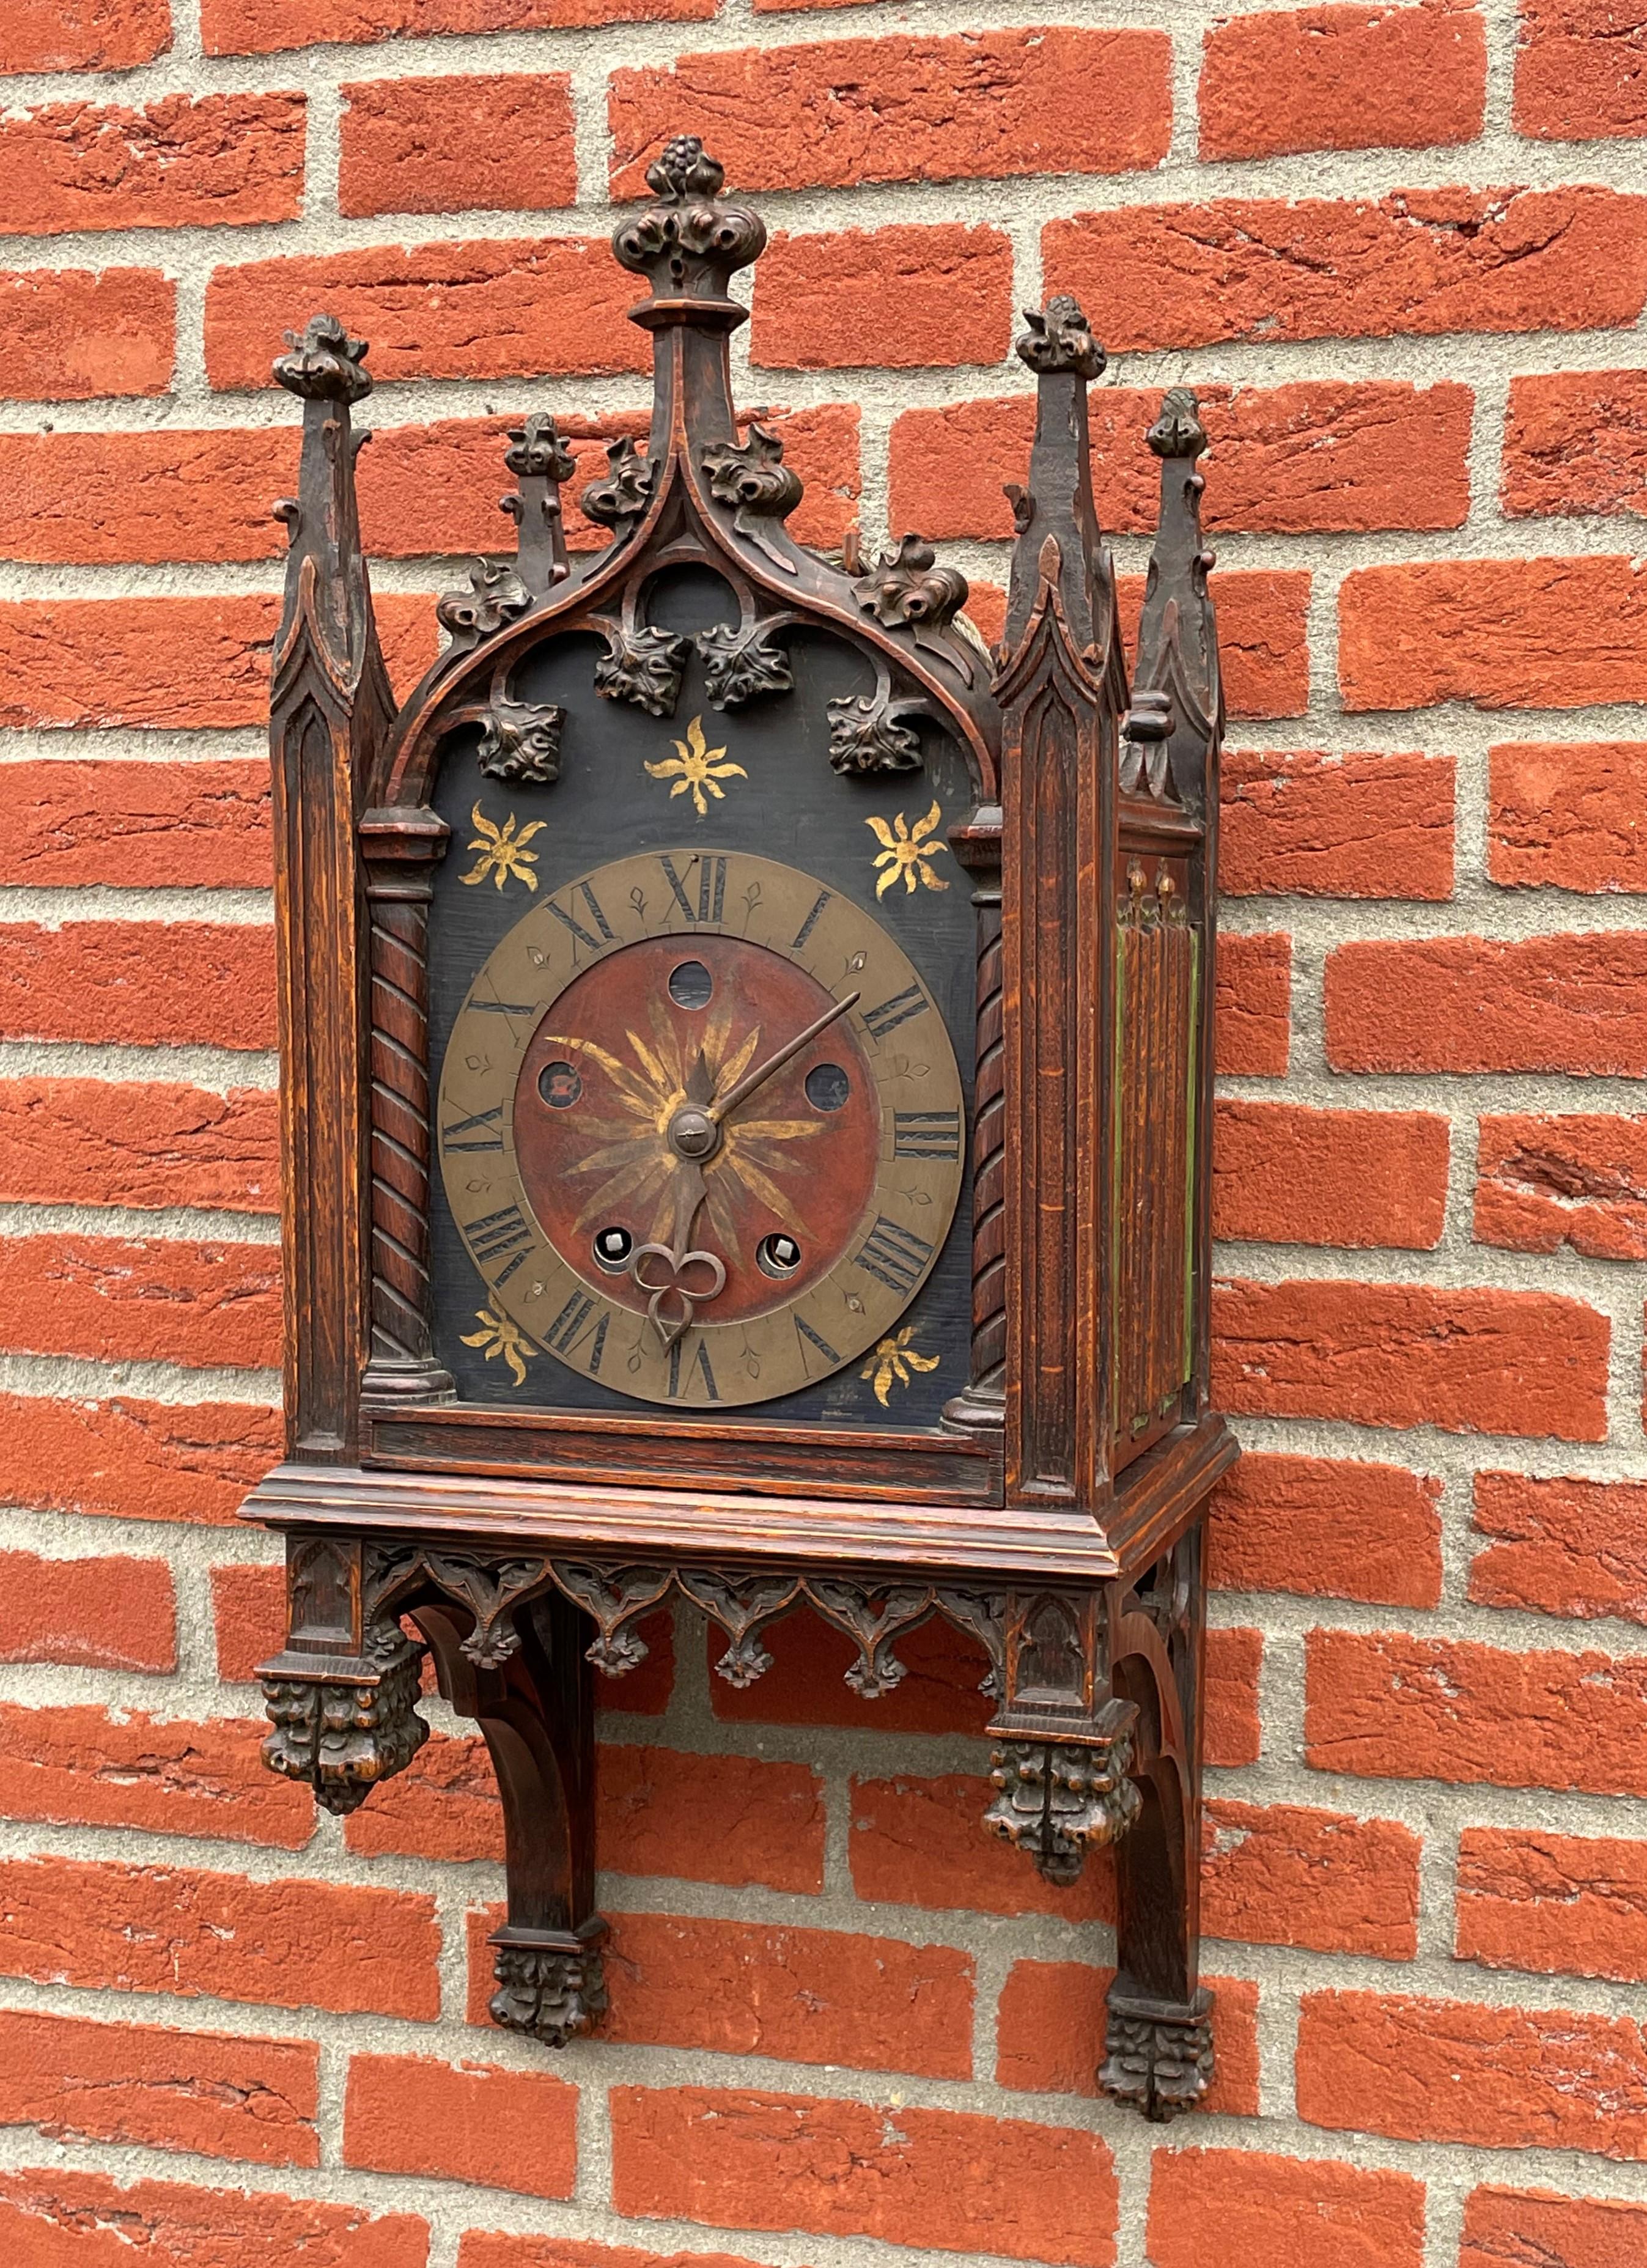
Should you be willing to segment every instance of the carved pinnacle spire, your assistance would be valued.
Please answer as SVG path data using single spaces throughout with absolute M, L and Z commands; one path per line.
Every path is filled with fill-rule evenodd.
M 278 383 L 305 402 L 298 498 L 280 500 L 274 512 L 288 527 L 289 547 L 283 618 L 276 645 L 276 696 L 283 670 L 291 662 L 298 626 L 306 620 L 319 660 L 341 701 L 350 702 L 377 642 L 359 528 L 354 470 L 356 458 L 371 433 L 351 431 L 350 405 L 370 394 L 372 382 L 363 364 L 368 348 L 332 315 L 316 314 L 300 335 L 287 333 L 288 351 L 276 359 L 272 371 Z
M 553 416 L 540 412 L 530 415 L 521 426 L 509 428 L 510 444 L 504 457 L 506 468 L 516 476 L 519 488 L 500 498 L 500 509 L 516 520 L 518 529 L 517 571 L 529 591 L 538 596 L 568 578 L 570 571 L 560 497 L 560 485 L 574 477 L 575 460 L 562 440 Z
M 1046 574 L 1056 587 L 1070 636 L 1079 652 L 1107 645 L 1114 611 L 1113 578 L 1102 541 L 1092 490 L 1086 386 L 1106 366 L 1103 350 L 1093 338 L 1083 312 L 1072 298 L 1054 298 L 1043 311 L 1025 310 L 1029 329 L 1017 341 L 1017 355 L 1038 376 L 1036 423 L 1027 488 L 1008 487 L 1017 527 L 1009 590 L 1005 644 L 1016 648 L 1029 623 Z
M 1222 730 L 1223 707 L 1214 606 L 1208 589 L 1208 575 L 1217 556 L 1204 547 L 1200 503 L 1205 482 L 1195 463 L 1209 444 L 1195 393 L 1180 387 L 1171 390 L 1146 438 L 1161 462 L 1160 511 L 1139 629 L 1133 704 L 1121 755 L 1121 784 L 1129 790 L 1146 778 L 1153 792 L 1162 793 L 1169 774 L 1179 797 L 1194 809 L 1203 806 Z

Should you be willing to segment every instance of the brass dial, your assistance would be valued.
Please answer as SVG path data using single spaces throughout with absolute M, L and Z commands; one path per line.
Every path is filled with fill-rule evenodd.
M 811 877 L 764 858 L 681 848 L 621 858 L 543 896 L 494 949 L 473 982 L 446 1048 L 438 1094 L 437 1148 L 452 1213 L 487 1290 L 480 1331 L 531 1391 L 531 1360 L 540 1352 L 637 1400 L 702 1409 L 747 1404 L 790 1394 L 851 1362 L 888 1334 L 937 1262 L 960 1196 L 965 1152 L 964 1090 L 943 1018 L 908 957 L 863 906 Z

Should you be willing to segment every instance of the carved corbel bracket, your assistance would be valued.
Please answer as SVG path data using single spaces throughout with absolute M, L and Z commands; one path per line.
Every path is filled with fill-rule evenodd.
M 415 1711 L 423 1646 L 409 1643 L 392 1623 L 374 1631 L 367 1655 L 351 1660 L 287 1652 L 261 1665 L 259 1674 L 272 1730 L 262 1744 L 261 1757 L 271 1771 L 310 1785 L 320 1805 L 338 1816 L 352 1813 L 379 1783 L 402 1771 L 429 1738 L 429 1727 Z
M 599 1951 L 608 1930 L 598 1917 L 572 1932 L 537 1931 L 504 1925 L 487 1940 L 494 1953 L 496 1990 L 488 2005 L 495 2023 L 555 2050 L 564 2048 L 573 2037 L 595 2027 L 608 2004 Z
M 1210 2086 L 1214 2073 L 1211 1992 L 1202 1987 L 1187 2007 L 1112 1989 L 1109 1996 L 1106 2056 L 1098 2075 L 1100 2088 L 1112 2098 L 1136 2105 L 1151 2123 L 1165 2123 L 1180 2112 L 1194 2109 Z

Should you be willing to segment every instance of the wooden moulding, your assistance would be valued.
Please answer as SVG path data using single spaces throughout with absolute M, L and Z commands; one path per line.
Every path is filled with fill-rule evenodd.
M 1033 313 L 1018 351 L 1036 379 L 1036 430 L 1017 521 L 1004 641 L 991 658 L 960 622 L 967 584 L 911 534 L 866 571 L 851 547 L 839 566 L 796 544 L 783 526 L 802 492 L 776 436 L 740 423 L 732 403 L 726 337 L 746 318 L 729 285 L 766 240 L 758 214 L 721 198 L 721 168 L 683 136 L 648 172 L 655 202 L 619 223 L 614 255 L 650 287 L 632 316 L 655 340 L 654 416 L 644 453 L 620 440 L 583 505 L 614 540 L 577 570 L 567 555 L 560 497 L 572 458 L 541 414 L 511 430 L 512 561 L 484 562 L 437 609 L 451 644 L 397 716 L 386 688 L 356 518 L 350 407 L 370 391 L 362 343 L 319 316 L 276 368 L 304 405 L 303 450 L 272 695 L 285 1176 L 288 1454 L 244 1509 L 287 1536 L 289 1639 L 265 1668 L 269 1764 L 345 1812 L 417 1753 L 420 1654 L 433 1652 L 443 1694 L 485 1734 L 504 1797 L 510 1911 L 496 1935 L 496 2021 L 552 2046 L 598 2026 L 604 2006 L 593 1887 L 593 1681 L 635 1667 L 643 1616 L 673 1598 L 695 1605 L 726 1635 L 720 1674 L 743 1685 L 770 1664 L 763 1636 L 805 1607 L 853 1638 L 853 1688 L 870 1700 L 898 1683 L 898 1636 L 940 1615 L 987 1657 L 995 1758 L 987 1825 L 1061 1885 L 1114 1843 L 1120 1889 L 1117 1971 L 1099 2083 L 1157 2118 L 1197 2102 L 1211 2077 L 1210 2003 L 1196 1977 L 1202 1618 L 1201 1516 L 1236 1446 L 1210 1403 L 1208 1317 L 1217 772 L 1223 714 L 1199 510 L 1204 439 L 1192 394 L 1176 388 L 1148 438 L 1162 465 L 1162 507 L 1130 689 L 1111 570 L 1092 502 L 1085 399 L 1104 357 L 1072 300 Z M 828 762 L 848 773 L 918 764 L 915 716 L 938 725 L 962 755 L 972 801 L 946 839 L 970 879 L 976 942 L 962 985 L 973 1005 L 972 1256 L 954 1322 L 958 1391 L 930 1428 L 684 1420 L 464 1404 L 435 1350 L 428 914 L 450 829 L 432 806 L 444 747 L 468 725 L 490 777 L 544 790 L 558 781 L 563 707 L 523 697 L 515 672 L 552 633 L 592 634 L 598 693 L 666 714 L 687 641 L 646 621 L 645 588 L 659 569 L 708 564 L 733 593 L 739 619 L 696 634 L 708 683 L 730 702 L 791 687 L 774 633 L 819 625 L 871 665 L 873 692 L 828 703 Z

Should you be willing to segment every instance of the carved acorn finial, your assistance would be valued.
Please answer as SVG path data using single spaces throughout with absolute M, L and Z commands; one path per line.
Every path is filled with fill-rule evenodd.
M 727 290 L 732 275 L 757 258 L 766 243 L 766 225 L 754 209 L 719 199 L 724 172 L 695 136 L 673 136 L 647 170 L 645 179 L 658 202 L 640 214 L 620 221 L 611 239 L 614 255 L 622 266 L 649 279 L 654 301 L 695 301 L 720 311 L 728 308 Z
M 1208 437 L 1200 419 L 1197 397 L 1190 387 L 1173 387 L 1165 395 L 1160 414 L 1145 436 L 1149 446 L 1160 459 L 1195 459 L 1209 446 Z
M 312 317 L 302 334 L 285 333 L 288 352 L 275 359 L 272 374 L 282 387 L 302 399 L 353 403 L 371 394 L 373 381 L 362 364 L 369 350 L 368 342 L 351 337 L 339 319 L 322 313 Z
M 1044 311 L 1023 310 L 1030 329 L 1015 342 L 1018 357 L 1037 375 L 1070 372 L 1091 381 L 1100 375 L 1107 364 L 1104 349 L 1092 336 L 1085 313 L 1073 298 L 1060 294 L 1048 301 Z

